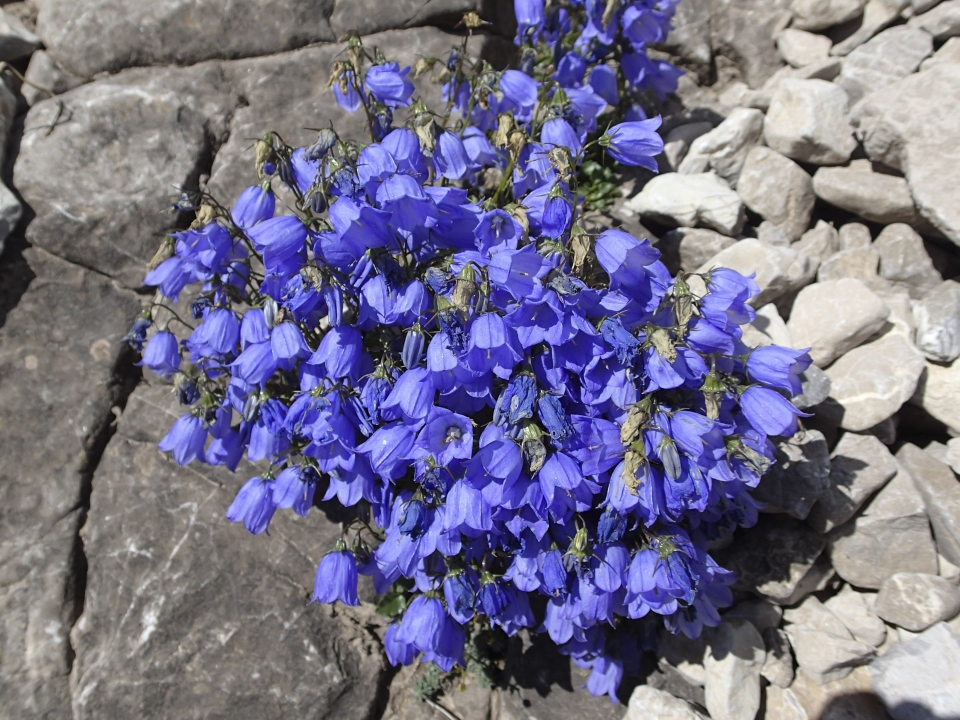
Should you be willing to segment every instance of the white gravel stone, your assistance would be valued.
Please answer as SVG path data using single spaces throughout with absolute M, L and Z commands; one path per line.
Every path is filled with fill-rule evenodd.
M 907 224 L 895 223 L 884 228 L 872 246 L 880 253 L 880 275 L 893 283 L 894 286 L 906 290 L 911 298 L 918 299 L 940 284 L 941 276 L 934 266 L 920 235 Z
M 772 684 L 765 687 L 765 699 L 766 717 L 775 718 L 779 720 L 811 720 L 791 689 L 784 689 Z
M 688 152 L 678 167 L 680 174 L 698 174 L 712 170 L 735 188 L 747 153 L 759 142 L 763 132 L 764 116 L 760 110 L 744 108 L 737 108 L 716 128 L 693 141 Z
M 921 632 L 938 622 L 950 619 L 960 612 L 960 589 L 944 578 L 931 574 L 906 572 L 893 575 L 885 580 L 878 593 L 875 605 L 875 613 L 888 622 L 913 632 Z
M 936 286 L 913 306 L 913 314 L 916 324 L 916 345 L 928 359 L 942 363 L 951 363 L 960 356 L 960 284 L 952 280 L 947 280 Z
M 763 305 L 787 293 L 798 289 L 811 282 L 815 274 L 816 266 L 805 254 L 792 249 L 772 246 L 755 239 L 747 238 L 724 250 L 702 265 L 698 272 L 704 273 L 715 267 L 726 267 L 747 275 L 756 273 L 755 281 L 760 289 L 760 294 L 750 301 L 753 306 Z
M 866 0 L 794 0 L 791 6 L 793 17 L 793 27 L 810 31 L 826 29 L 861 16 Z
M 784 612 L 781 607 L 765 599 L 751 599 L 742 601 L 723 614 L 724 621 L 729 622 L 736 620 L 745 620 L 751 623 L 761 634 L 768 629 L 779 627 Z
M 824 604 L 844 625 L 848 629 L 855 639 L 877 648 L 882 645 L 886 637 L 886 627 L 883 621 L 869 606 L 876 597 L 871 593 L 869 603 L 866 594 L 855 591 L 848 585 L 837 595 L 827 600 Z
M 773 685 L 783 688 L 789 687 L 795 676 L 793 656 L 791 650 L 789 639 L 783 631 L 776 628 L 768 628 L 762 633 L 766 656 L 760 675 Z
M 696 122 L 681 125 L 670 131 L 664 139 L 664 150 L 662 155 L 658 157 L 660 171 L 664 173 L 676 171 L 682 161 L 689 151 L 691 143 L 703 135 L 710 132 L 714 126 L 708 122 Z
M 880 257 L 877 251 L 871 247 L 865 248 L 852 248 L 839 251 L 822 262 L 818 271 L 817 278 L 818 282 L 823 282 L 848 278 L 860 279 L 869 285 L 878 275 Z
M 832 452 L 830 467 L 830 486 L 813 507 L 805 522 L 819 532 L 828 532 L 849 520 L 870 497 L 887 483 L 898 472 L 897 462 L 883 443 L 874 436 L 847 432 L 843 435 Z
M 909 339 L 900 333 L 889 333 L 879 339 L 850 350 L 829 367 L 826 372 L 831 381 L 830 397 L 844 409 L 840 424 L 844 429 L 858 432 L 870 429 L 893 415 L 913 395 L 924 368 L 924 358 Z
M 833 42 L 824 35 L 815 34 L 794 28 L 788 28 L 777 37 L 777 47 L 785 61 L 793 67 L 798 68 L 826 60 Z
M 798 664 L 805 673 L 822 684 L 848 676 L 854 667 L 869 663 L 875 655 L 875 648 L 855 639 L 839 619 L 835 616 L 815 597 L 810 596 L 799 607 L 785 611 L 785 619 L 790 623 L 786 627 Z
M 746 157 L 737 187 L 738 193 L 749 208 L 783 231 L 790 242 L 798 240 L 808 228 L 815 203 L 814 191 L 810 175 L 790 159 L 767 147 L 757 146 L 752 149 Z
M 858 247 L 869 247 L 872 242 L 872 236 L 869 228 L 861 223 L 847 223 L 840 227 L 838 231 L 839 249 L 848 249 Z
M 923 217 L 946 237 L 956 244 L 960 244 L 960 205 L 957 201 L 956 189 L 960 184 L 960 124 L 955 120 L 960 114 L 960 95 L 955 91 L 960 85 L 960 64 L 943 63 L 907 77 L 868 95 L 853 108 L 850 117 L 869 157 L 874 161 L 902 171 L 907 179 L 916 206 Z
M 857 346 L 882 328 L 890 312 L 885 303 L 860 280 L 847 278 L 811 285 L 801 290 L 794 303 L 788 325 L 795 347 L 810 347 L 811 357 L 816 365 L 823 368 L 848 351 Z
M 659 720 L 705 720 L 703 716 L 694 709 L 692 705 L 666 692 L 647 685 L 638 685 L 634 690 L 629 701 L 627 712 L 622 720 L 648 720 L 652 718 Z
M 869 0 L 864 7 L 863 16 L 860 27 L 852 34 L 836 45 L 830 50 L 833 55 L 845 56 L 895 21 L 903 10 L 909 5 L 910 0 Z
M 917 391 L 912 401 L 920 406 L 933 417 L 947 425 L 953 433 L 960 435 L 960 358 L 947 365 L 927 363 L 925 372 L 918 385 Z
M 936 551 L 923 501 L 908 471 L 901 468 L 895 477 L 877 494 L 860 515 L 850 522 L 835 529 L 828 538 L 830 558 L 838 574 L 851 585 L 859 588 L 878 589 L 886 578 L 896 573 L 913 571 L 933 574 L 937 572 Z
M 933 39 L 929 33 L 913 27 L 897 26 L 883 31 L 867 42 L 854 50 L 845 58 L 841 72 L 836 82 L 847 91 L 851 103 L 855 103 L 870 92 L 884 87 L 916 71 L 922 61 L 933 53 Z
M 881 658 L 874 662 L 870 669 L 873 687 L 895 720 L 916 720 L 920 719 L 945 720 L 960 717 L 960 634 L 953 632 L 946 623 L 938 623 L 910 641 L 896 645 Z
M 692 272 L 723 250 L 735 244 L 736 240 L 711 230 L 700 228 L 686 228 L 671 231 L 681 236 L 679 243 L 679 249 L 681 268 L 687 272 Z
M 856 214 L 869 221 L 882 224 L 897 223 L 916 223 L 919 218 L 907 182 L 904 178 L 876 172 L 859 166 L 838 168 L 826 167 L 818 169 L 813 178 L 813 190 L 819 198 L 832 205 Z
M 34 33 L 30 31 L 18 17 L 0 8 L 0 61 L 12 61 L 29 55 L 40 47 L 42 41 Z
M 847 117 L 849 102 L 845 91 L 837 85 L 821 80 L 787 80 L 782 82 L 773 97 L 764 125 L 764 138 L 768 146 L 790 158 L 819 165 L 833 165 L 847 162 L 856 146 Z
M 920 70 L 922 71 L 940 64 L 960 64 L 960 38 L 949 38 L 934 55 L 926 59 L 921 65 Z
M 816 226 L 805 232 L 797 242 L 792 245 L 793 249 L 801 251 L 808 255 L 818 265 L 824 260 L 832 255 L 840 249 L 838 231 L 830 224 L 823 220 L 818 220 Z
M 640 193 L 625 203 L 624 209 L 645 217 L 650 217 L 660 222 L 685 227 L 704 226 L 734 237 L 741 229 L 745 218 L 742 200 L 722 178 L 711 172 L 689 175 L 670 173 L 656 176 L 647 183 Z
M 913 444 L 905 443 L 897 453 L 897 459 L 911 474 L 918 490 L 924 501 L 927 514 L 931 521 L 939 552 L 955 564 L 960 565 L 960 485 L 948 465 L 937 460 Z
M 704 660 L 706 672 L 705 695 L 707 708 L 713 720 L 754 720 L 760 705 L 760 674 L 765 658 L 764 644 L 761 635 L 752 624 L 746 621 L 740 620 L 721 624 L 713 634 L 709 648 Z
M 908 26 L 918 28 L 932 35 L 936 41 L 942 41 L 960 34 L 960 0 L 945 0 L 929 11 L 910 19 Z

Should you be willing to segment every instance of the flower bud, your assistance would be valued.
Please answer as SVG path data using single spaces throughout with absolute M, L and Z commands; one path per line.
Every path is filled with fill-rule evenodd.
M 418 322 L 405 335 L 402 357 L 403 364 L 408 370 L 419 365 L 423 357 L 426 343 L 426 338 Z

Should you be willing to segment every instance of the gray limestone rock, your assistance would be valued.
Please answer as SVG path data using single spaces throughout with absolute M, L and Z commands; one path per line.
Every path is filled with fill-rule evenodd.
M 658 638 L 657 652 L 661 668 L 665 663 L 682 676 L 684 680 L 692 685 L 703 687 L 706 679 L 706 674 L 703 663 L 705 654 L 707 650 L 707 638 L 710 631 L 705 632 L 695 639 L 688 638 L 682 633 L 672 633 L 664 627 L 660 631 Z
M 677 239 L 679 250 L 681 268 L 687 272 L 693 272 L 703 264 L 723 250 L 735 244 L 736 240 L 711 230 L 698 228 L 680 228 L 667 234 Z
M 812 365 L 798 375 L 801 382 L 801 393 L 790 400 L 798 408 L 803 410 L 813 408 L 828 399 L 831 388 L 831 382 L 828 376 L 816 365 Z
M 794 661 L 788 637 L 783 631 L 776 628 L 768 628 L 762 632 L 766 656 L 761 674 L 769 683 L 782 688 L 788 688 L 795 678 Z
M 687 0 L 687 2 L 677 5 L 670 32 L 666 40 L 655 45 L 656 49 L 665 51 L 678 58 L 683 66 L 691 68 L 697 75 L 702 84 L 708 84 L 713 57 L 710 38 L 710 0 Z
M 208 64 L 185 69 L 132 70 L 83 85 L 61 96 L 71 115 L 50 133 L 42 131 L 60 113 L 54 98 L 36 103 L 26 117 L 23 138 L 14 170 L 14 184 L 36 215 L 26 231 L 28 241 L 66 259 L 118 279 L 129 287 L 140 287 L 148 263 L 164 235 L 185 219 L 167 210 L 182 189 L 195 188 L 216 141 L 227 132 L 226 120 L 233 103 L 218 67 Z
M 895 223 L 884 228 L 878 236 L 873 246 L 880 255 L 880 275 L 891 282 L 896 287 L 905 289 L 913 299 L 921 298 L 941 282 L 940 273 L 936 270 L 919 234 L 909 226 L 901 223 Z
M 791 599 L 798 585 L 813 567 L 825 546 L 824 538 L 794 519 L 780 516 L 762 515 L 757 525 L 738 537 L 730 548 L 715 553 L 721 566 L 732 570 L 739 575 L 734 588 L 754 592 L 778 604 L 784 604 L 786 600 Z
M 755 307 L 760 307 L 788 293 L 795 291 L 811 282 L 816 272 L 816 267 L 807 255 L 790 248 L 776 247 L 748 237 L 722 251 L 702 265 L 697 271 L 702 273 L 716 267 L 726 267 L 747 275 L 755 273 L 755 280 L 761 292 L 749 302 Z
M 954 243 L 960 244 L 960 207 L 952 190 L 960 184 L 960 126 L 952 120 L 960 110 L 960 102 L 954 90 L 960 85 L 960 65 L 944 63 L 914 74 L 870 94 L 857 104 L 851 114 L 851 120 L 871 160 L 902 171 L 907 179 L 916 206 L 923 217 Z
M 945 0 L 929 11 L 911 18 L 908 25 L 927 32 L 937 41 L 943 41 L 948 38 L 960 35 L 960 2 L 956 0 Z
M 664 150 L 662 155 L 657 157 L 661 173 L 675 171 L 686 156 L 690 148 L 691 143 L 703 135 L 708 133 L 714 128 L 710 122 L 695 122 L 681 125 L 671 130 L 664 139 Z
M 309 603 L 318 561 L 340 537 L 340 528 L 315 507 L 307 518 L 279 512 L 272 520 L 269 534 L 253 536 L 223 516 L 251 469 L 241 475 L 201 465 L 183 469 L 154 447 L 181 411 L 170 388 L 142 386 L 135 391 L 95 474 L 90 513 L 82 535 L 89 566 L 83 612 L 73 634 L 76 656 L 73 669 L 74 718 L 153 717 L 199 718 L 214 715 L 244 718 L 271 716 L 367 718 L 375 708 L 377 686 L 388 677 L 378 641 L 365 629 L 364 610 L 336 609 Z
M 230 84 L 245 101 L 231 115 L 229 137 L 218 150 L 210 172 L 209 188 L 213 195 L 230 204 L 245 187 L 257 182 L 250 139 L 262 137 L 267 131 L 276 131 L 290 145 L 296 147 L 313 144 L 317 133 L 306 128 L 303 118 L 315 118 L 314 128 L 333 125 L 344 139 L 370 142 L 366 124 L 337 105 L 332 89 L 327 88 L 327 74 L 316 69 L 328 69 L 343 51 L 340 44 L 327 44 L 267 57 L 246 59 L 222 64 L 222 69 Z M 445 57 L 461 38 L 434 28 L 418 28 L 406 30 L 389 31 L 365 38 L 366 46 L 380 48 L 385 55 L 402 65 L 413 65 L 421 57 Z M 441 107 L 440 87 L 424 76 L 415 82 L 416 92 L 430 107 Z M 479 55 L 479 41 L 467 47 L 471 56 Z M 402 123 L 402 115 L 398 112 L 396 126 Z
M 891 332 L 878 339 L 850 350 L 825 370 L 831 381 L 830 396 L 843 410 L 839 423 L 844 429 L 857 432 L 867 430 L 890 418 L 914 393 L 925 366 L 923 357 L 908 337 L 901 332 Z
M 862 14 L 866 0 L 793 0 L 791 7 L 793 18 L 792 26 L 797 29 L 812 31 L 823 30 L 857 18 Z
M 939 64 L 960 64 L 960 38 L 950 38 L 930 57 L 925 60 L 921 65 L 920 70 L 925 70 Z
M 832 43 L 829 37 L 794 28 L 788 28 L 777 37 L 777 47 L 785 61 L 793 67 L 798 68 L 827 60 Z
M 944 464 L 911 443 L 907 443 L 897 452 L 897 459 L 911 474 L 918 491 L 922 497 L 935 535 L 939 552 L 955 565 L 960 565 L 960 484 L 948 465 Z
M 816 430 L 800 430 L 795 436 L 777 443 L 775 454 L 776 463 L 762 479 L 753 494 L 756 499 L 767 504 L 765 511 L 772 513 L 784 513 L 801 520 L 805 519 L 818 499 L 829 487 L 830 465 L 828 446 L 823 434 Z
M 755 109 L 737 108 L 716 128 L 692 141 L 689 151 L 677 168 L 679 173 L 688 175 L 713 171 L 733 187 L 737 187 L 737 182 L 747 154 L 760 140 L 763 131 L 764 117 L 762 112 Z
M 809 174 L 791 160 L 770 148 L 759 146 L 752 149 L 746 157 L 737 187 L 737 192 L 749 208 L 783 231 L 790 242 L 799 240 L 809 226 L 815 200 L 813 186 Z
M 129 392 L 131 358 L 120 343 L 141 306 L 136 295 L 120 290 L 107 279 L 33 248 L 24 251 L 24 261 L 12 256 L 0 266 L 0 286 L 14 297 L 25 289 L 16 306 L 7 313 L 0 332 L 0 419 L 4 460 L 0 469 L 0 614 L 4 619 L 0 627 L 0 696 L 5 716 L 71 718 L 69 680 L 72 652 L 68 634 L 82 603 L 78 532 L 85 516 L 82 507 L 89 474 L 101 452 L 114 417 L 111 411 Z
M 71 73 L 88 79 L 103 71 L 114 72 L 128 67 L 167 64 L 191 65 L 204 60 L 274 54 L 319 41 L 331 41 L 336 38 L 329 20 L 334 0 L 298 0 L 290 4 L 273 0 L 261 2 L 228 2 L 224 0 L 209 0 L 187 11 L 177 0 L 161 0 L 147 4 L 131 0 L 39 0 L 38 5 L 37 33 L 50 53 Z
M 781 65 L 780 57 L 775 45 L 775 39 L 790 21 L 789 0 L 711 0 L 710 29 L 712 47 L 715 55 L 722 55 L 736 65 L 746 83 L 752 88 L 759 88 Z
M 799 607 L 785 611 L 786 630 L 795 654 L 797 663 L 804 673 L 822 684 L 845 678 L 856 666 L 868 664 L 875 655 L 875 648 L 855 639 L 840 620 L 815 597 L 810 596 Z
M 886 637 L 886 627 L 883 621 L 873 610 L 873 603 L 877 597 L 873 594 L 858 593 L 849 586 L 845 586 L 842 592 L 829 599 L 823 604 L 832 614 L 840 620 L 855 639 L 877 648 L 882 645 Z
M 736 236 L 743 225 L 745 218 L 742 201 L 735 191 L 721 178 L 713 172 L 686 175 L 671 173 L 656 176 L 645 185 L 639 194 L 630 199 L 624 206 L 625 210 L 665 223 L 683 227 L 707 227 L 730 236 Z
M 31 57 L 25 75 L 30 84 L 24 84 L 21 91 L 28 105 L 33 105 L 40 101 L 49 98 L 51 92 L 56 96 L 83 84 L 84 80 L 62 69 L 48 52 L 40 50 L 34 53 Z
M 818 169 L 813 178 L 813 189 L 817 197 L 832 205 L 856 214 L 869 221 L 882 224 L 897 223 L 917 223 L 919 218 L 906 179 L 896 176 L 873 172 L 869 169 L 853 168 L 825 168 Z
M 760 706 L 760 678 L 766 655 L 763 638 L 753 625 L 746 621 L 723 622 L 712 634 L 708 650 L 703 660 L 706 673 L 705 692 L 706 706 L 713 720 L 753 720 Z
M 838 574 L 852 585 L 859 588 L 878 589 L 886 578 L 898 572 L 920 572 L 935 574 L 937 570 L 936 552 L 922 498 L 916 488 L 908 471 L 901 468 L 896 475 L 876 496 L 859 516 L 834 530 L 829 537 L 830 558 Z
M 0 61 L 12 61 L 29 55 L 39 48 L 41 41 L 34 33 L 30 31 L 18 17 L 0 8 Z
M 841 525 L 854 516 L 861 506 L 896 474 L 898 467 L 897 462 L 883 443 L 872 435 L 862 435 L 848 432 L 843 435 L 831 455 L 829 485 L 812 509 L 806 520 L 809 525 L 819 532 L 828 532 Z
M 2 254 L 4 247 L 6 238 L 11 234 L 21 218 L 22 214 L 22 207 L 16 197 L 5 185 L 0 182 L 0 254 Z
M 933 39 L 929 33 L 912 27 L 896 26 L 883 31 L 867 42 L 853 50 L 845 59 L 842 70 L 836 82 L 848 92 L 851 103 L 855 103 L 867 94 L 890 84 L 916 71 L 920 65 L 933 51 Z
M 860 25 L 851 35 L 835 45 L 831 50 L 831 54 L 842 56 L 847 55 L 885 28 L 894 22 L 900 14 L 909 4 L 911 0 L 868 0 L 864 7 L 862 20 Z
M 914 639 L 896 645 L 881 658 L 874 662 L 870 669 L 873 687 L 895 720 L 946 720 L 960 716 L 960 633 L 951 630 L 946 623 L 938 623 Z
M 768 220 L 763 220 L 756 230 L 757 239 L 764 243 L 778 247 L 790 248 L 791 244 L 791 240 L 784 232 L 781 228 Z
M 773 96 L 764 124 L 764 139 L 769 147 L 790 158 L 819 165 L 830 165 L 846 163 L 856 146 L 847 116 L 849 102 L 845 91 L 837 85 L 821 80 L 784 80 L 779 86 Z
M 921 632 L 937 622 L 953 618 L 960 610 L 960 590 L 949 581 L 936 575 L 912 572 L 896 573 L 884 580 L 876 599 L 875 611 L 883 620 L 912 632 Z
M 787 324 L 796 347 L 810 347 L 811 358 L 818 367 L 826 367 L 837 358 L 858 345 L 882 328 L 890 311 L 884 302 L 861 281 L 852 277 L 813 284 L 801 290 L 794 303 L 790 318 Z M 824 318 L 830 318 L 831 322 L 824 322 Z
M 928 359 L 942 363 L 952 363 L 960 354 L 960 284 L 952 280 L 947 280 L 934 287 L 913 306 L 913 314 L 916 325 L 916 345 Z
M 861 223 L 845 223 L 838 231 L 839 249 L 865 248 L 870 246 L 872 242 L 872 236 L 869 228 Z
M 960 434 L 960 358 L 947 365 L 928 362 L 925 371 L 920 380 L 915 395 L 911 401 L 921 407 L 932 416 L 947 425 L 953 433 Z
M 808 720 L 890 720 L 882 703 L 872 691 L 868 666 L 858 666 L 844 678 L 823 684 L 812 678 L 802 670 L 797 673 L 797 677 L 790 689 L 784 692 L 789 692 L 798 705 L 804 709 Z
M 781 623 L 783 612 L 781 607 L 764 599 L 749 599 L 741 602 L 722 614 L 724 621 L 730 622 L 734 620 L 748 620 L 762 634 L 768 630 L 777 628 Z
M 653 717 L 663 720 L 704 720 L 704 716 L 699 713 L 687 702 L 677 698 L 666 692 L 647 685 L 638 685 L 634 690 L 630 698 L 626 714 L 623 716 L 623 720 L 646 720 Z
M 329 16 L 330 25 L 336 38 L 354 32 L 363 36 L 384 31 L 428 25 L 443 25 L 451 28 L 458 23 L 466 12 L 476 11 L 486 20 L 493 22 L 496 29 L 502 29 L 508 34 L 516 27 L 511 6 L 509 14 L 499 3 L 477 0 L 401 0 L 387 4 L 374 0 L 351 0 L 332 4 L 333 11 Z
M 822 262 L 818 270 L 817 278 L 818 282 L 825 282 L 847 278 L 854 278 L 868 283 L 877 277 L 880 258 L 876 250 L 870 247 L 865 248 L 852 248 L 839 251 Z
M 816 226 L 805 232 L 797 242 L 792 245 L 793 249 L 803 252 L 813 259 L 817 265 L 832 255 L 840 249 L 839 244 L 838 231 L 830 224 L 822 220 L 818 220 Z

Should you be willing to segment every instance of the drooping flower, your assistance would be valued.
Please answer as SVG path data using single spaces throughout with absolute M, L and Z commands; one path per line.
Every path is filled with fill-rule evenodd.
M 320 603 L 332 603 L 337 601 L 349 606 L 355 606 L 359 605 L 357 590 L 358 573 L 354 554 L 346 550 L 337 550 L 324 556 L 318 567 L 313 595 L 313 600 Z
M 664 144 L 662 138 L 656 132 L 662 121 L 659 116 L 648 120 L 621 123 L 610 128 L 598 141 L 617 161 L 626 165 L 643 167 L 657 173 L 658 167 L 655 157 L 663 151 Z

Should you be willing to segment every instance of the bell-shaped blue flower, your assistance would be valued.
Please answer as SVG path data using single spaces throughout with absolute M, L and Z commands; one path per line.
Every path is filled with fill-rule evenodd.
M 750 386 L 740 395 L 740 403 L 742 411 L 752 426 L 758 431 L 768 435 L 783 436 L 791 436 L 795 434 L 797 429 L 797 416 L 809 416 L 794 406 L 779 393 L 774 390 L 758 386 Z
M 367 71 L 365 77 L 365 86 L 377 101 L 392 108 L 410 105 L 410 98 L 414 89 L 413 84 L 408 78 L 411 68 L 407 67 L 401 69 L 398 63 L 385 63 L 370 67 Z
M 337 601 L 349 606 L 356 606 L 360 605 L 357 593 L 358 574 L 355 557 L 352 553 L 346 550 L 339 550 L 329 553 L 322 558 L 317 571 L 313 595 L 313 600 L 320 603 L 332 603 Z
M 274 481 L 259 477 L 252 477 L 241 488 L 226 514 L 227 519 L 233 522 L 242 522 L 247 531 L 253 534 L 259 534 L 265 531 L 276 509 L 272 497 Z
M 169 378 L 179 370 L 181 360 L 177 338 L 170 331 L 160 331 L 153 336 L 147 344 L 142 360 L 139 364 L 148 368 L 162 377 Z
M 655 157 L 663 151 L 664 143 L 656 129 L 660 127 L 662 119 L 658 116 L 649 120 L 621 123 L 610 128 L 600 139 L 601 146 L 605 147 L 614 159 L 625 165 L 643 167 L 654 172 L 659 171 Z
M 175 460 L 181 466 L 186 465 L 196 459 L 204 462 L 204 447 L 207 436 L 207 430 L 202 419 L 192 414 L 187 414 L 180 417 L 173 425 L 167 434 L 158 445 L 159 450 L 166 452 L 172 452 Z
M 777 346 L 765 346 L 753 350 L 747 359 L 746 364 L 747 371 L 751 379 L 775 388 L 779 388 L 788 392 L 792 395 L 798 395 L 801 391 L 801 382 L 798 376 L 811 365 L 812 361 L 807 351 Z

